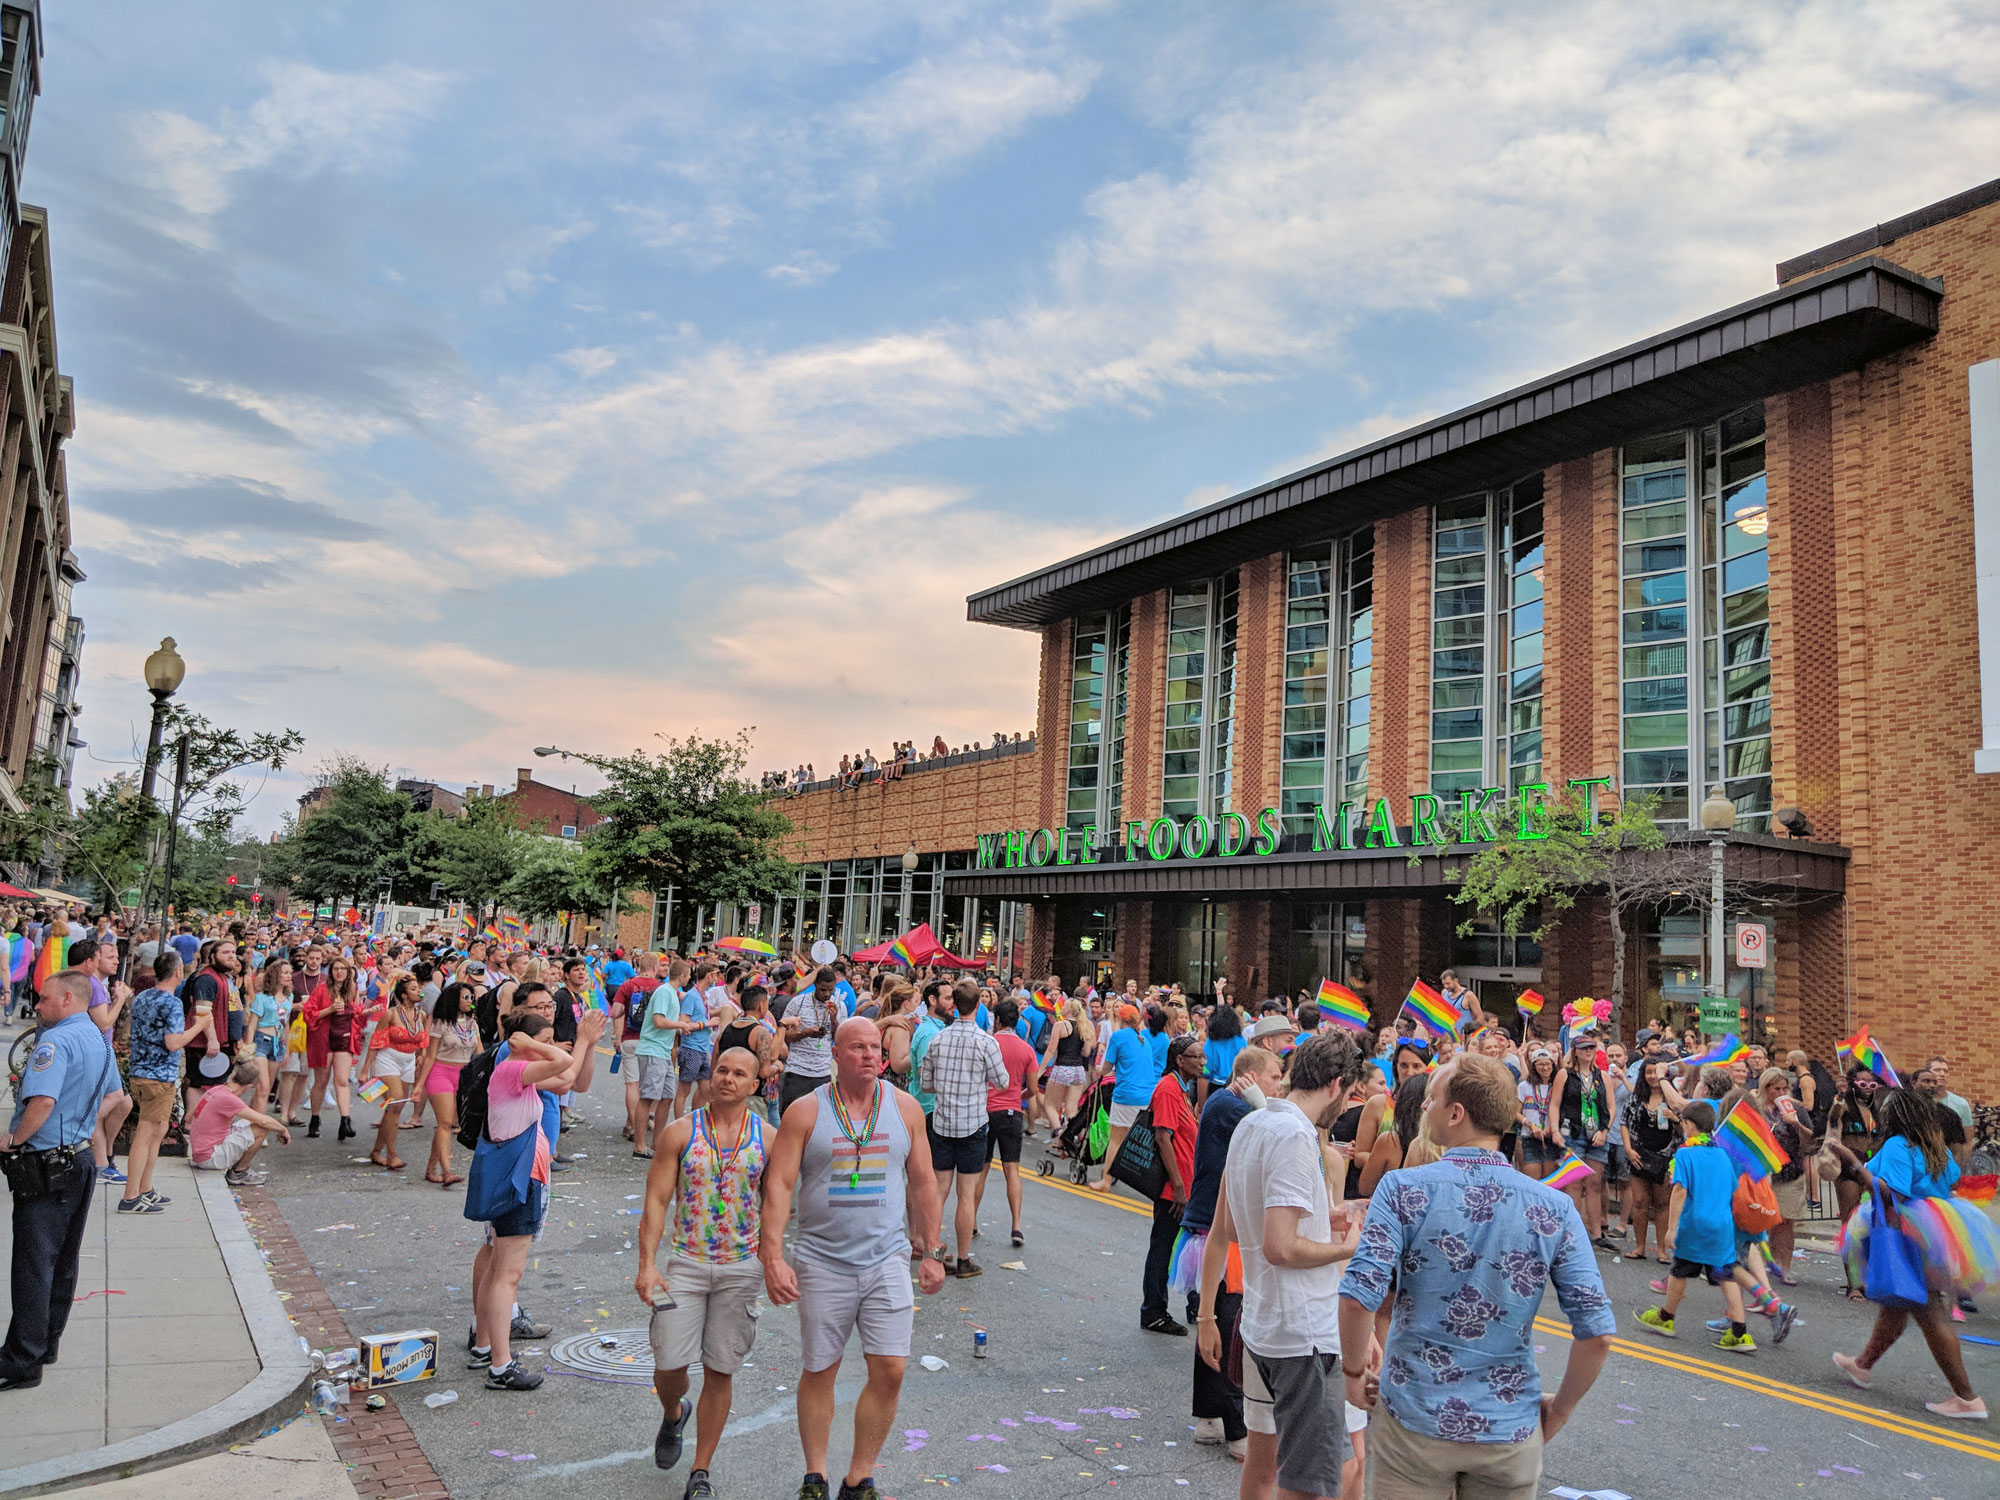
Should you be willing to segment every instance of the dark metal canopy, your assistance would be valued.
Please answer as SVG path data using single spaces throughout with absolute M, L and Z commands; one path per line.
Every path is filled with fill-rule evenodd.
M 1420 896 L 1450 890 L 1479 849 L 1463 844 L 1411 863 L 1408 849 L 1281 853 L 1261 858 L 1111 861 L 1087 866 L 947 871 L 944 876 L 945 897 L 984 897 L 1014 900 L 1066 896 L 1127 898 L 1192 897 L 1255 899 L 1279 896 L 1349 899 Z M 1745 833 L 1729 834 L 1725 850 L 1725 879 L 1732 890 L 1807 899 L 1844 893 L 1849 850 L 1845 846 Z M 1670 835 L 1672 844 L 1707 843 L 1704 834 Z
M 968 597 L 968 616 L 972 621 L 1033 629 L 1287 548 L 1303 538 L 1330 536 L 1405 510 L 1503 483 L 1653 431 L 1699 421 L 1747 403 L 1851 370 L 1936 333 L 1943 283 L 1870 255 L 1546 377 L 1193 513 Z

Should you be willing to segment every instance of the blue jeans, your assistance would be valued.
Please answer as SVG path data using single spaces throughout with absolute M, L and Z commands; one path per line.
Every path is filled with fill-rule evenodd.
M 59 1342 L 69 1318 L 77 1283 L 80 1252 L 97 1177 L 95 1160 L 87 1144 L 78 1155 L 81 1168 L 65 1190 L 39 1198 L 13 1200 L 11 1285 L 12 1317 L 4 1344 L 0 1344 L 0 1377 L 19 1378 L 38 1373 L 45 1355 Z

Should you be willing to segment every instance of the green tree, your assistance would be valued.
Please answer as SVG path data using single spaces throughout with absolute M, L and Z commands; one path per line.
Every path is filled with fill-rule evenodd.
M 350 899 L 359 905 L 373 900 L 383 876 L 392 874 L 404 864 L 406 799 L 392 789 L 386 768 L 373 767 L 353 756 L 338 756 L 324 764 L 315 777 L 316 786 L 326 792 L 284 842 L 289 846 L 279 860 L 293 891 L 313 902 Z
M 527 859 L 527 847 L 533 838 L 513 826 L 501 798 L 476 796 L 467 800 L 463 814 L 455 816 L 436 810 L 411 817 L 409 868 L 421 881 L 425 897 L 431 880 L 441 881 L 445 893 L 455 899 L 473 903 L 481 911 L 497 903 Z
M 639 749 L 623 757 L 576 756 L 602 771 L 609 784 L 587 801 L 607 819 L 584 837 L 584 866 L 600 890 L 620 892 L 678 887 L 679 899 L 695 904 L 734 903 L 764 898 L 789 885 L 793 870 L 777 849 L 793 826 L 745 776 L 749 753 L 749 730 L 727 739 L 660 737 L 666 748 L 654 754 Z
M 1495 820 L 1498 837 L 1471 859 L 1453 899 L 1474 914 L 1459 924 L 1459 935 L 1469 935 L 1477 915 L 1541 940 L 1557 926 L 1582 893 L 1595 890 L 1603 895 L 1613 958 L 1611 1002 L 1622 1011 L 1625 987 L 1627 918 L 1639 908 L 1678 898 L 1702 906 L 1707 896 L 1708 852 L 1703 844 L 1670 844 L 1655 820 L 1656 798 L 1622 800 L 1612 816 L 1597 814 L 1567 793 L 1548 800 L 1526 825 L 1537 837 L 1522 837 L 1523 821 L 1517 801 Z
M 89 880 L 100 905 L 113 905 L 121 892 L 139 881 L 156 819 L 139 793 L 137 775 L 128 771 L 86 790 L 74 819 L 56 835 L 65 865 Z
M 587 869 L 584 852 L 576 840 L 529 837 L 522 864 L 503 891 L 502 901 L 513 911 L 532 920 L 545 920 L 563 912 L 600 912 L 609 904 L 612 892 L 596 880 Z
M 0 807 L 0 862 L 32 867 L 53 862 L 59 864 L 61 851 L 69 836 L 74 817 L 68 792 L 59 782 L 59 765 L 49 756 L 38 754 L 30 757 L 18 790 L 26 809 L 22 814 Z

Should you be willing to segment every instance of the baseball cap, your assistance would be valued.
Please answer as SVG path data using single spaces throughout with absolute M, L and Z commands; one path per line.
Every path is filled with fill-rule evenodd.
M 1648 1028 L 1639 1030 L 1635 1038 L 1635 1046 L 1642 1047 L 1656 1035 L 1654 1030 Z
M 1258 1020 L 1251 1034 L 1253 1040 L 1272 1035 L 1280 1035 L 1291 1036 L 1296 1034 L 1297 1028 L 1292 1022 L 1281 1015 L 1265 1015 Z

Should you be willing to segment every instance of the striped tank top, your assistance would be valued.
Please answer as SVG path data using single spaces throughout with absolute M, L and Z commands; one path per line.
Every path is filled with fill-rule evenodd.
M 674 1254 L 688 1260 L 711 1264 L 735 1264 L 755 1257 L 759 1251 L 761 1215 L 759 1197 L 766 1156 L 763 1120 L 754 1110 L 747 1112 L 739 1145 L 732 1152 L 717 1141 L 707 1109 L 694 1111 L 689 1143 L 680 1156 L 677 1192 L 673 1208 L 671 1243 Z
M 845 1127 L 836 1109 L 832 1082 L 815 1089 L 816 1119 L 802 1155 L 795 1253 L 825 1265 L 858 1272 L 909 1254 L 905 1174 L 912 1143 L 894 1089 L 878 1081 L 872 1129 L 867 1114 L 848 1116 Z

